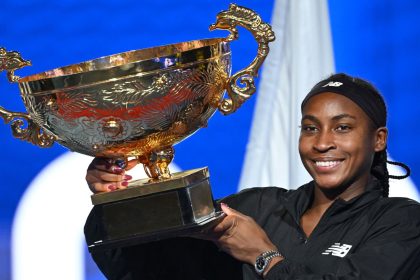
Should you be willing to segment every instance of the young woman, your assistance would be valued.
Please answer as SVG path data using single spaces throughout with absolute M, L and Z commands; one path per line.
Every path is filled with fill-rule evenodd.
M 388 132 L 386 126 L 387 113 L 384 100 L 375 88 L 366 81 L 343 74 L 336 74 L 314 86 L 302 103 L 302 116 L 299 149 L 302 162 L 314 180 L 298 189 L 289 191 L 274 187 L 249 189 L 223 199 L 219 203 L 226 216 L 218 225 L 202 235 L 194 238 L 178 238 L 92 254 L 95 260 L 108 279 L 320 279 L 420 279 L 420 206 L 417 202 L 404 198 L 388 198 L 389 178 L 401 179 L 406 176 L 392 176 L 388 174 L 386 150 Z M 129 179 L 121 168 L 111 164 L 106 165 L 104 160 L 97 159 L 92 162 L 86 177 L 90 187 L 94 192 L 109 191 L 126 186 Z M 96 232 L 95 208 L 87 221 L 85 231 L 88 240 L 92 239 Z M 404 164 L 398 164 L 406 168 L 408 177 L 409 169 Z

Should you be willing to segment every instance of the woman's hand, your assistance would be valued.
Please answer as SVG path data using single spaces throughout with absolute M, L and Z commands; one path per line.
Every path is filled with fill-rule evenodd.
M 129 175 L 124 173 L 131 169 L 137 164 L 137 160 L 128 161 L 127 166 L 123 168 L 116 164 L 116 160 L 108 158 L 95 157 L 87 169 L 86 180 L 90 189 L 94 193 L 105 192 L 109 192 L 114 190 L 126 188 L 128 185 L 128 181 L 133 178 Z
M 226 216 L 219 224 L 209 231 L 210 238 L 219 248 L 228 253 L 238 260 L 254 265 L 256 258 L 262 253 L 271 250 L 277 250 L 276 246 L 272 243 L 263 229 L 250 217 L 230 208 L 225 204 L 221 203 L 221 207 Z M 282 257 L 276 257 L 270 264 L 269 268 L 274 264 L 282 260 Z

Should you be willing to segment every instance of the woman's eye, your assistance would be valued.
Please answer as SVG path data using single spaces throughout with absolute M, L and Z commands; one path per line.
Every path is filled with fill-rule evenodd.
M 349 125 L 341 124 L 343 125 L 338 125 L 336 129 L 338 131 L 347 131 L 351 130 L 351 127 Z
M 304 132 L 316 132 L 318 130 L 316 126 L 312 125 L 302 125 L 301 127 L 301 131 Z

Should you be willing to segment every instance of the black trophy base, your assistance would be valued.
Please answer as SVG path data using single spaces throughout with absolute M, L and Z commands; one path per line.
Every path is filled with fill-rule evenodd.
M 95 206 L 95 215 L 100 218 L 99 229 L 101 238 L 88 245 L 89 251 L 93 251 L 134 245 L 172 237 L 189 235 L 203 230 L 216 224 L 223 215 L 221 212 L 216 212 L 209 181 L 209 173 L 207 167 L 173 174 L 171 179 L 151 183 L 148 178 L 132 182 L 127 189 L 119 190 L 112 192 L 92 195 L 92 201 Z

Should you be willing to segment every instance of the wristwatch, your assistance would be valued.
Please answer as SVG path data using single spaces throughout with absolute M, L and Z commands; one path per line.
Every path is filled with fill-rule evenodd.
M 273 258 L 278 256 L 280 257 L 282 256 L 278 251 L 270 250 L 272 251 L 268 251 L 264 252 L 257 257 L 255 262 L 254 266 L 256 273 L 260 276 L 262 276 L 265 270 L 268 266 Z

